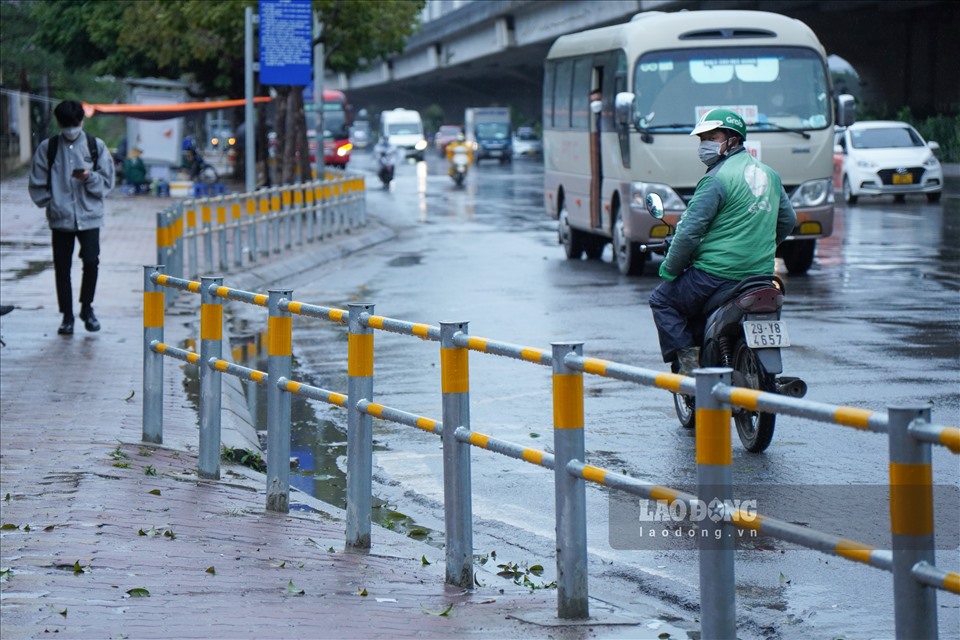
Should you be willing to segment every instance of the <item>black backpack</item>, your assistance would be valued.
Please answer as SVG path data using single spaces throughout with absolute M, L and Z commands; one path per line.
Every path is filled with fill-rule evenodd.
M 47 166 L 48 168 L 47 185 L 48 192 L 51 188 L 51 173 L 54 162 L 59 146 L 59 134 L 48 138 L 47 157 Z M 96 136 L 85 134 L 87 141 L 89 150 L 93 163 L 92 171 L 96 172 L 98 169 L 98 158 L 99 154 Z

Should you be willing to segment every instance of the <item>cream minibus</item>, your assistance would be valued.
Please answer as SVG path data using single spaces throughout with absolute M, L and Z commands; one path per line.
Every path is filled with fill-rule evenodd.
M 765 11 L 708 11 L 642 12 L 628 23 L 562 36 L 551 46 L 545 64 L 543 99 L 544 201 L 547 212 L 558 221 L 558 236 L 568 259 L 599 258 L 608 242 L 612 243 L 614 260 L 622 274 L 641 274 L 649 255 L 639 245 L 667 235 L 668 223 L 675 226 L 705 169 L 697 157 L 697 139 L 688 136 L 702 113 L 719 106 L 741 113 L 748 125 L 746 149 L 779 173 L 798 216 L 797 228 L 778 251 L 789 273 L 805 273 L 812 266 L 817 239 L 832 234 L 834 200 L 832 182 L 834 125 L 852 125 L 854 106 L 852 96 L 834 96 L 823 46 L 809 28 L 798 20 Z M 657 192 L 665 202 L 666 220 L 656 221 L 645 212 L 645 196 Z M 599 114 L 590 109 L 590 94 L 598 89 L 602 96 Z

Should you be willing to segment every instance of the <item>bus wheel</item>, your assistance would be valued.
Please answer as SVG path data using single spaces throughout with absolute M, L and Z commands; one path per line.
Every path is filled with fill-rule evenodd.
M 783 243 L 780 247 L 781 256 L 790 275 L 801 275 L 806 273 L 812 265 L 815 253 L 816 240 L 795 240 Z
M 585 249 L 585 241 L 583 232 L 572 228 L 569 223 L 569 218 L 565 203 L 561 209 L 558 221 L 558 234 L 559 242 L 563 245 L 566 257 L 570 260 L 580 260 Z
M 612 240 L 615 260 L 620 273 L 624 275 L 638 275 L 642 274 L 645 262 L 649 258 L 647 254 L 640 252 L 636 243 L 626 238 L 622 212 L 618 209 L 616 213 L 616 218 L 614 223 Z

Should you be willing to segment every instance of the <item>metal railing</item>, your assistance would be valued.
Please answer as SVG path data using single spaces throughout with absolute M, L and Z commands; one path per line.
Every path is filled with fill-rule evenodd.
M 443 446 L 446 582 L 466 588 L 473 587 L 472 499 L 470 446 L 554 470 L 558 617 L 568 619 L 589 618 L 585 482 L 590 482 L 660 502 L 682 503 L 691 511 L 711 506 L 713 515 L 698 522 L 702 637 L 735 638 L 734 529 L 739 527 L 893 573 L 897 637 L 937 638 L 936 589 L 960 593 L 960 574 L 935 567 L 931 449 L 935 444 L 960 454 L 960 427 L 931 424 L 929 407 L 890 408 L 887 413 L 797 399 L 730 385 L 730 368 L 697 369 L 693 379 L 582 355 L 582 342 L 557 342 L 549 351 L 469 335 L 467 322 L 441 322 L 439 327 L 376 315 L 372 303 L 352 303 L 344 310 L 294 301 L 290 289 L 272 289 L 264 295 L 224 287 L 220 277 L 203 277 L 198 283 L 164 274 L 164 266 L 144 266 L 144 442 L 162 441 L 162 364 L 164 355 L 195 364 L 200 368 L 200 477 L 219 478 L 220 384 L 224 373 L 264 386 L 267 392 L 267 510 L 288 511 L 291 397 L 295 394 L 347 409 L 346 547 L 359 550 L 370 548 L 372 480 L 372 417 L 376 417 L 439 435 Z M 880 548 L 741 509 L 732 494 L 731 408 L 795 415 L 816 421 L 889 434 L 891 549 Z M 583 374 L 622 380 L 696 397 L 697 496 L 586 464 L 584 441 Z M 471 430 L 468 353 L 474 351 L 552 367 L 554 454 L 525 447 Z M 442 421 L 373 402 L 374 333 L 378 330 L 440 343 Z M 293 314 L 348 326 L 347 394 L 314 387 L 291 379 Z M 268 309 L 267 372 L 254 370 L 222 359 L 223 299 L 250 304 Z M 164 288 L 200 293 L 200 355 L 163 343 Z
M 276 187 L 245 193 L 186 199 L 157 214 L 156 227 L 157 262 L 166 265 L 170 274 L 179 277 L 193 277 L 202 272 L 226 271 L 256 262 L 264 257 L 333 236 L 367 224 L 365 200 L 365 182 L 361 175 L 331 171 L 321 180 Z

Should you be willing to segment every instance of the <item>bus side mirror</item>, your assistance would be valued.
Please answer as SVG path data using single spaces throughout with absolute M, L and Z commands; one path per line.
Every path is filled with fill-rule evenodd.
M 631 117 L 634 111 L 635 94 L 628 92 L 621 92 L 616 95 L 615 102 L 615 116 L 617 125 L 621 127 L 627 126 L 631 121 Z
M 853 124 L 856 118 L 855 113 L 855 98 L 849 94 L 842 94 L 837 97 L 837 125 L 845 127 Z

